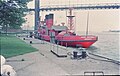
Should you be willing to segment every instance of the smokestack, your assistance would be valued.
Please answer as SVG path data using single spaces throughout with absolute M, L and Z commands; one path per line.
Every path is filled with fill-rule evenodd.
M 48 19 L 48 23 L 47 27 L 50 28 L 51 28 L 51 27 L 53 24 L 53 20 L 54 14 L 49 14 Z

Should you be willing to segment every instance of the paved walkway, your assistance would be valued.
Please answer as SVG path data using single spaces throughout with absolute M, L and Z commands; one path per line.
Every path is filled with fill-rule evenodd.
M 80 75 L 84 75 L 84 72 L 87 71 L 103 71 L 105 75 L 116 75 L 120 74 L 119 72 L 119 68 L 120 66 L 116 64 L 109 62 L 99 61 L 88 58 L 87 59 L 75 60 L 70 59 L 70 57 L 63 58 L 59 58 L 54 55 L 50 52 L 50 43 L 41 41 L 37 39 L 29 38 L 28 38 L 25 40 L 24 41 L 29 44 L 30 43 L 28 42 L 32 40 L 33 44 L 30 45 L 38 49 L 38 51 L 36 52 L 34 52 L 18 56 L 10 58 L 8 58 L 9 62 L 6 63 L 9 64 L 14 67 L 17 72 L 17 75 L 20 76 L 62 76 L 60 75 L 65 76 Z M 26 61 L 21 61 L 19 60 L 23 59 Z M 23 39 L 22 37 L 21 39 Z

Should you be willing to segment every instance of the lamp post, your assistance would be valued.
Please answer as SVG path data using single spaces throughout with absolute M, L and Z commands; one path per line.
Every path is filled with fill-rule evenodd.
M 7 36 L 8 29 L 8 25 L 6 23 L 5 27 L 6 26 L 5 32 L 6 30 L 6 34 Z
M 29 23 L 28 21 L 27 28 L 27 35 L 28 33 L 29 27 Z

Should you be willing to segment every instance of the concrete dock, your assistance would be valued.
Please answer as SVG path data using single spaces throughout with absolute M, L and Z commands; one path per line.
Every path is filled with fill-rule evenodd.
M 47 42 L 32 38 L 26 38 L 24 41 L 34 47 L 38 49 L 38 50 L 39 51 L 17 56 L 16 57 L 12 57 L 7 59 L 9 61 L 6 63 L 14 67 L 17 73 L 17 76 L 74 76 L 72 75 L 84 76 L 85 72 L 99 72 L 95 74 L 98 75 L 102 75 L 101 71 L 102 73 L 103 71 L 104 75 L 120 75 L 119 69 L 120 67 L 120 65 L 110 62 L 95 60 L 91 58 L 87 57 L 86 59 L 71 59 L 71 57 L 70 56 L 64 57 L 60 57 L 60 58 L 55 55 L 51 52 L 52 48 L 52 44 Z M 92 73 L 86 73 L 86 75 L 92 75 Z M 68 51 L 70 51 L 71 50 L 66 50 L 65 49 L 66 55 Z M 19 38 L 23 40 L 23 37 L 21 37 Z M 30 44 L 30 41 L 32 41 L 32 44 Z M 26 61 L 21 61 L 23 59 Z M 91 55 L 91 57 L 95 57 L 93 56 Z M 58 52 L 60 52 L 59 49 Z

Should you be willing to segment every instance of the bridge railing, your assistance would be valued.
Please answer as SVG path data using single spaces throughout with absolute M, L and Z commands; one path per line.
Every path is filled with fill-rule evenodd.
M 43 11 L 54 10 L 52 11 L 57 10 L 66 10 L 70 8 L 71 7 L 73 7 L 75 9 L 120 9 L 120 3 L 102 3 L 100 4 L 81 4 L 67 5 L 56 5 L 44 6 L 40 6 L 40 9 L 39 10 Z M 30 11 L 34 11 L 34 9 L 29 9 Z
M 50 5 L 40 6 L 42 8 L 54 8 L 59 7 L 57 8 L 62 7 L 60 8 L 65 7 L 81 7 L 94 6 L 120 6 L 120 3 L 103 3 L 99 4 L 78 4 L 66 5 L 52 5 L 48 6 Z

